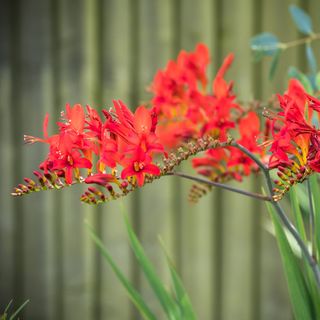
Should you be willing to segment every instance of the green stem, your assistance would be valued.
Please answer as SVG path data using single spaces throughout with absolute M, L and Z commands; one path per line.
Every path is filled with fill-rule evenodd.
M 221 183 L 215 182 L 190 175 L 184 173 L 178 172 L 172 172 L 167 174 L 180 177 L 194 181 L 200 183 L 206 184 L 212 186 L 221 188 L 232 192 L 237 193 L 253 198 L 260 200 L 267 201 L 272 201 L 272 197 L 266 196 L 259 194 L 246 191 L 229 186 Z
M 320 38 L 320 33 L 316 34 L 311 34 L 310 36 L 295 40 L 285 43 L 280 43 L 280 48 L 285 50 L 291 47 L 297 46 L 309 43 L 315 40 L 319 40 Z
M 319 289 L 320 287 L 320 271 L 319 267 L 314 259 L 310 253 L 307 247 L 301 238 L 298 232 L 285 213 L 278 202 L 273 200 L 271 203 L 274 207 L 278 215 L 282 222 L 294 238 L 299 246 L 301 251 L 305 257 L 313 272 Z M 270 197 L 273 198 L 273 189 L 272 182 L 268 168 L 254 155 L 247 149 L 234 141 L 231 145 L 237 148 L 242 151 L 256 163 L 261 169 L 265 177 Z

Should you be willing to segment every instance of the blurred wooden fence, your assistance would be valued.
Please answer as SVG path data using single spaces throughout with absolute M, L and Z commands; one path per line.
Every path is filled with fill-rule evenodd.
M 0 11 L 0 135 L 1 151 L 0 272 L 0 313 L 12 297 L 17 305 L 27 298 L 31 300 L 25 312 L 25 319 L 95 319 L 140 319 L 109 267 L 97 253 L 84 227 L 85 218 L 94 225 L 117 261 L 161 317 L 160 309 L 138 268 L 129 249 L 119 205 L 112 203 L 95 208 L 79 203 L 80 189 L 36 194 L 19 199 L 12 199 L 9 194 L 12 187 L 31 174 L 46 153 L 42 146 L 23 146 L 23 133 L 42 135 L 41 128 L 45 113 L 50 112 L 52 124 L 58 117 L 66 102 L 89 104 L 96 107 L 110 106 L 112 99 L 120 98 L 133 108 L 149 97 L 145 89 L 151 81 L 157 69 L 164 67 L 169 58 L 175 58 L 180 49 L 192 50 L 199 41 L 204 42 L 210 47 L 212 55 L 211 78 L 229 51 L 235 52 L 236 60 L 227 78 L 235 80 L 235 90 L 243 101 L 267 96 L 272 92 L 284 90 L 286 69 L 291 64 L 302 66 L 299 51 L 286 54 L 275 81 L 269 83 L 266 64 L 253 64 L 248 43 L 251 36 L 263 30 L 274 32 L 284 41 L 298 37 L 288 13 L 288 1 L 266 0 L 70 0 L 3 0 Z M 158 235 L 162 236 L 177 265 L 200 319 L 233 319 L 242 320 L 292 319 L 281 264 L 274 239 L 262 228 L 267 218 L 263 204 L 225 192 L 217 191 L 192 207 L 186 200 L 190 184 L 167 177 L 147 187 L 125 200 L 126 207 L 143 244 L 164 280 L 169 279 L 166 263 L 158 241 Z M 316 18 L 320 8 L 319 1 L 300 1 Z M 260 186 L 254 180 L 244 183 L 244 187 L 254 190 Z

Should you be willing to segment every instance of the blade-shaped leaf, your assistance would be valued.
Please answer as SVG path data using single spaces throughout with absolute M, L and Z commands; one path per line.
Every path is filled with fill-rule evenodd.
M 308 63 L 310 71 L 312 75 L 316 75 L 317 69 L 317 64 L 315 56 L 312 48 L 310 44 L 307 44 L 306 47 L 306 56 Z
M 312 28 L 312 22 L 310 17 L 306 12 L 295 5 L 291 5 L 289 8 L 289 10 L 293 20 L 299 31 L 303 33 L 308 35 L 313 33 Z
M 150 261 L 147 257 L 141 244 L 135 234 L 126 216 L 125 217 L 126 224 L 131 246 L 140 265 L 149 283 L 167 315 L 169 319 L 175 320 L 181 318 L 180 311 L 174 300 L 170 295 L 165 289 L 162 283 L 156 274 L 153 266 Z
M 269 72 L 269 79 L 272 80 L 274 76 L 276 69 L 278 65 L 279 60 L 281 52 L 281 49 L 277 49 L 277 50 L 274 54 L 272 58 L 272 60 Z
M 275 228 L 276 236 L 282 259 L 286 277 L 291 301 L 294 314 L 296 319 L 310 320 L 315 319 L 313 316 L 311 306 L 310 297 L 306 289 L 305 281 L 297 260 L 289 244 L 279 218 L 272 204 L 267 203 L 267 207 L 272 219 Z
M 316 82 L 316 86 L 317 88 L 315 89 L 320 90 L 320 73 L 319 71 L 316 75 L 315 82 Z
M 110 254 L 92 227 L 87 223 L 86 224 L 90 236 L 97 246 L 100 252 L 109 264 L 116 275 L 127 291 L 130 298 L 140 312 L 144 319 L 152 320 L 156 320 L 156 317 L 145 303 L 143 299 L 133 286 L 124 275 L 118 267 L 112 258 Z
M 254 52 L 258 52 L 262 54 L 261 57 L 264 55 L 269 56 L 271 56 L 276 53 L 277 50 L 279 49 L 280 43 L 277 37 L 271 33 L 269 33 L 265 32 L 257 35 L 251 38 L 250 44 L 251 48 Z
M 311 186 L 313 199 L 314 207 L 314 211 L 315 215 L 314 220 L 314 233 L 315 243 L 317 258 L 318 260 L 320 257 L 320 200 L 319 195 L 320 189 L 318 180 L 318 174 L 314 174 L 309 178 L 310 180 Z
M 303 218 L 302 213 L 300 207 L 296 189 L 295 187 L 294 187 L 290 189 L 290 197 L 293 215 L 295 222 L 295 224 L 299 233 L 304 241 L 307 241 L 306 233 Z
M 26 300 L 14 313 L 10 316 L 9 320 L 14 320 L 19 314 L 22 310 L 29 302 L 31 300 Z
M 170 269 L 171 278 L 173 283 L 174 288 L 177 300 L 179 304 L 182 316 L 182 319 L 194 320 L 197 319 L 194 311 L 189 297 L 187 293 L 177 272 L 173 262 L 166 250 L 163 242 L 160 238 L 160 242 L 164 252 L 166 256 L 167 262 Z

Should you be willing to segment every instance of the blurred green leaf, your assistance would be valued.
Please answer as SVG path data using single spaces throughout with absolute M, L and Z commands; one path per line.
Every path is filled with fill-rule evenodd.
M 31 300 L 26 300 L 14 313 L 10 316 L 9 320 L 14 320 L 19 314 L 22 310 L 29 302 Z
M 253 52 L 257 53 L 261 58 L 264 56 L 271 56 L 275 54 L 279 48 L 280 43 L 277 37 L 271 33 L 269 33 L 265 32 L 257 35 L 251 38 L 250 45 Z
M 282 50 L 281 49 L 277 49 L 277 50 L 274 55 L 273 55 L 271 64 L 269 72 L 269 80 L 272 80 L 274 77 L 275 72 L 278 65 L 279 60 L 280 56 Z
M 182 317 L 182 319 L 195 320 L 196 318 L 191 302 L 187 293 L 177 272 L 173 262 L 167 252 L 164 245 L 162 240 L 160 238 L 160 242 L 167 259 L 167 262 L 169 266 L 170 270 L 171 277 L 173 284 L 175 292 L 180 309 Z
M 318 91 L 320 90 L 320 73 L 319 71 L 316 75 L 315 82 L 316 82 L 316 86 Z
M 290 5 L 289 10 L 293 20 L 299 31 L 303 33 L 308 35 L 313 33 L 312 28 L 312 22 L 310 17 L 306 12 L 295 5 Z
M 149 283 L 160 302 L 169 319 L 176 320 L 181 318 L 180 311 L 173 298 L 168 294 L 159 278 L 158 278 L 154 269 L 150 261 L 147 257 L 129 222 L 126 216 L 125 217 L 126 224 L 131 246 L 140 265 Z
M 311 46 L 311 44 L 307 44 L 306 47 L 306 55 L 309 67 L 311 74 L 315 75 L 317 72 L 317 64 L 315 56 L 313 50 Z
M 315 215 L 314 220 L 314 225 L 315 223 L 314 230 L 315 234 L 314 235 L 315 239 L 315 243 L 317 258 L 318 260 L 320 257 L 320 199 L 319 194 L 320 196 L 320 189 L 318 180 L 318 173 L 317 175 L 316 173 L 309 177 L 310 180 L 312 192 L 312 196 L 314 205 L 314 211 Z
M 295 222 L 296 227 L 297 225 L 297 229 L 303 241 L 307 242 L 307 238 L 304 223 L 302 213 L 300 209 L 300 207 L 296 189 L 297 188 L 293 187 L 290 190 L 290 197 L 293 215 Z
M 97 235 L 93 228 L 87 223 L 86 224 L 87 228 L 91 237 L 97 246 L 100 252 L 109 264 L 119 280 L 123 285 L 125 287 L 130 298 L 134 304 L 140 312 L 144 319 L 152 320 L 156 320 L 156 316 L 152 312 L 146 304 L 141 296 L 123 274 L 116 264 L 112 258 L 110 254 L 102 242 Z
M 267 203 L 267 207 L 272 219 L 275 229 L 276 236 L 282 259 L 287 280 L 289 291 L 290 298 L 292 303 L 293 311 L 294 315 L 297 320 L 310 320 L 315 319 L 311 307 L 312 303 L 306 287 L 305 281 L 297 259 L 292 250 L 285 234 L 284 229 L 276 212 L 273 206 L 269 203 Z
M 313 92 L 312 84 L 311 83 L 307 76 L 301 72 L 295 67 L 291 66 L 288 71 L 288 74 L 290 78 L 295 78 L 299 80 L 303 86 L 306 91 L 310 94 L 314 93 Z

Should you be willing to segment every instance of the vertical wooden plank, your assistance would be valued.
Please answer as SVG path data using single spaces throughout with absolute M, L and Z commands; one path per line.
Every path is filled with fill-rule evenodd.
M 223 197 L 224 201 L 223 206 L 223 266 L 222 281 L 223 285 L 222 296 L 222 313 L 221 317 L 225 319 L 249 319 L 251 311 L 251 281 L 254 281 L 251 276 L 251 231 L 250 227 L 252 215 L 250 208 L 250 201 L 242 196 L 230 193 L 224 192 Z M 238 99 L 247 101 L 252 99 L 251 74 L 251 58 L 249 46 L 249 39 L 251 35 L 251 1 L 243 1 L 239 4 L 232 1 L 224 1 L 222 7 L 222 30 L 223 34 L 222 45 L 223 58 L 230 52 L 234 52 L 235 56 L 235 60 L 226 78 L 234 80 L 234 91 L 236 92 Z M 249 189 L 249 184 L 247 180 L 240 184 L 232 182 L 232 184 L 242 189 Z
M 0 255 L 1 259 L 0 280 L 0 305 L 2 309 L 13 297 L 13 277 L 12 270 L 14 270 L 13 260 L 14 244 L 14 229 L 13 200 L 10 196 L 11 188 L 15 182 L 12 175 L 14 168 L 13 169 L 14 156 L 13 151 L 14 151 L 10 126 L 12 122 L 10 110 L 11 102 L 11 76 L 12 70 L 11 66 L 10 49 L 11 38 L 12 34 L 10 28 L 10 12 L 11 8 L 10 3 L 5 2 L 0 13 L 0 37 L 2 40 L 0 46 L 0 133 L 0 142 L 2 153 L 0 161 L 0 169 L 3 174 L 0 183 L 0 202 L 2 205 L 0 220 Z
M 130 107 L 129 99 L 131 90 L 130 73 L 131 54 L 130 39 L 130 3 L 128 0 L 114 1 L 103 1 L 103 62 L 101 67 L 103 71 L 103 107 L 108 108 L 112 106 L 112 99 L 120 99 Z M 126 234 L 120 203 L 123 202 L 129 216 L 133 215 L 131 214 L 130 205 L 132 201 L 131 196 L 124 199 L 108 203 L 101 207 L 102 213 L 102 237 L 113 257 L 128 278 L 131 274 L 131 254 L 128 240 Z M 101 295 L 100 299 L 101 319 L 130 319 L 133 307 L 127 296 L 126 292 L 113 273 L 105 261 L 101 261 Z
M 261 273 L 263 276 L 261 280 L 261 298 L 263 302 L 261 309 L 262 319 L 268 319 L 278 317 L 282 319 L 291 319 L 292 315 L 288 295 L 287 287 L 284 276 L 279 252 L 275 238 L 263 230 L 262 235 L 262 252 L 261 263 L 262 269 Z M 262 24 L 262 30 L 271 32 L 277 35 L 281 41 L 289 41 L 297 38 L 297 34 L 288 10 L 289 3 L 285 2 L 281 3 L 277 1 L 262 1 L 262 8 L 263 15 Z M 297 59 L 297 50 L 291 50 L 284 53 L 280 60 L 277 72 L 273 81 L 269 81 L 268 76 L 270 61 L 264 61 L 262 65 L 263 75 L 262 83 L 263 87 L 262 94 L 262 99 L 268 99 L 272 93 L 283 93 L 287 85 L 287 70 L 290 65 L 296 65 Z M 261 223 L 271 223 L 267 214 Z
M 64 245 L 63 228 L 63 213 L 62 196 L 60 192 L 51 193 L 51 202 L 47 205 L 53 209 L 53 215 L 49 222 L 48 233 L 51 232 L 51 244 L 49 247 L 49 251 L 51 251 L 51 262 L 48 268 L 48 276 L 51 281 L 49 296 L 49 314 L 51 319 L 64 319 L 64 302 L 63 285 L 64 281 L 63 276 L 63 249 Z M 56 132 L 56 124 L 55 122 L 59 117 L 63 103 L 60 90 L 61 82 L 61 73 L 62 67 L 60 61 L 61 47 L 62 49 L 61 33 L 62 25 L 61 27 L 60 1 L 51 0 L 50 4 L 51 20 L 50 36 L 51 38 L 51 68 L 50 70 L 52 94 L 51 122 L 49 128 L 52 133 Z
M 88 208 L 84 209 L 84 205 L 79 200 L 80 192 L 79 188 L 71 188 L 61 193 L 60 197 L 62 233 L 63 243 L 62 257 L 63 263 L 62 288 L 63 304 L 63 318 L 88 319 L 92 317 L 92 302 L 90 298 L 90 294 L 92 289 L 91 276 L 92 267 L 91 262 L 92 243 L 90 241 L 82 221 L 90 215 Z M 59 7 L 58 18 L 60 31 L 59 38 L 60 45 L 58 54 L 60 73 L 59 92 L 61 105 L 58 106 L 60 110 L 64 110 L 65 103 L 73 104 L 78 103 L 85 105 L 89 96 L 87 85 L 88 83 L 88 71 L 90 76 L 90 66 L 87 65 L 88 61 L 87 57 L 86 46 L 90 44 L 90 39 L 86 38 L 85 30 L 89 12 L 88 12 L 84 1 L 59 1 Z
M 199 203 L 195 205 L 188 203 L 188 193 L 192 184 L 186 181 L 181 181 L 182 189 L 182 194 L 179 200 L 182 204 L 181 226 L 182 234 L 182 252 L 181 260 L 183 280 L 187 288 L 199 319 L 213 319 L 213 306 L 212 302 L 214 298 L 212 282 L 215 280 L 212 273 L 213 265 L 213 261 L 211 243 L 211 230 L 213 223 L 213 215 L 212 198 L 210 195 L 201 199 Z M 181 48 L 190 51 L 195 49 L 197 43 L 202 42 L 206 44 L 211 50 L 214 46 L 213 5 L 212 1 L 201 0 L 196 3 L 192 1 L 181 1 Z M 181 170 L 194 174 L 196 173 L 191 168 L 190 163 L 181 166 Z M 213 61 L 215 58 L 215 53 L 210 50 Z M 211 86 L 209 83 L 207 91 L 211 92 Z
M 171 56 L 172 50 L 171 46 L 172 42 L 171 23 L 171 5 L 170 1 L 153 1 L 141 0 L 139 7 L 139 29 L 140 33 L 139 44 L 139 66 L 140 70 L 139 83 L 139 101 L 148 101 L 151 95 L 146 92 L 146 88 L 150 85 L 158 69 L 163 68 Z M 169 280 L 168 270 L 166 260 L 159 243 L 158 238 L 158 234 L 162 237 L 170 253 L 172 245 L 172 236 L 175 232 L 172 228 L 172 220 L 173 214 L 169 199 L 175 195 L 170 193 L 170 189 L 166 186 L 170 183 L 169 178 L 163 178 L 150 185 L 146 185 L 140 192 L 140 199 L 141 203 L 140 210 L 140 238 L 148 256 L 156 267 L 160 278 L 165 282 Z M 163 317 L 163 312 L 150 287 L 144 276 L 141 276 L 140 288 L 143 295 L 150 306 L 160 318 Z
M 262 270 L 261 266 L 262 234 L 263 230 L 262 221 L 263 215 L 266 210 L 265 204 L 261 201 L 252 201 L 251 210 L 252 210 L 251 231 L 251 241 L 252 245 L 251 260 L 251 275 L 252 279 L 251 284 L 251 319 L 261 319 L 261 307 L 264 302 L 261 298 L 261 286 Z M 262 0 L 254 0 L 252 3 L 252 8 L 251 13 L 252 17 L 251 32 L 251 37 L 262 32 Z M 252 60 L 252 70 L 251 74 L 252 78 L 252 86 L 254 95 L 254 99 L 259 99 L 262 95 L 262 87 L 263 89 L 262 80 L 263 76 L 261 64 L 254 65 Z M 261 189 L 261 186 L 264 180 L 261 176 L 255 177 L 252 177 L 250 182 L 251 186 L 251 191 L 254 192 Z M 261 114 L 258 116 L 264 121 Z
M 22 111 L 20 116 L 24 119 L 22 129 L 23 133 L 29 133 L 38 136 L 42 136 L 42 123 L 46 112 L 48 112 L 51 105 L 51 87 L 49 74 L 50 54 L 50 1 L 33 1 L 28 4 L 21 2 L 22 20 L 21 18 L 22 55 L 21 91 Z M 52 215 L 52 208 L 49 204 L 51 195 L 40 193 L 23 199 L 25 226 L 25 274 L 25 295 L 32 301 L 38 301 L 26 309 L 27 316 L 34 318 L 49 318 L 48 297 L 52 284 L 48 270 L 50 263 L 50 253 L 49 245 L 52 234 L 49 226 Z M 23 176 L 30 176 L 47 153 L 47 147 L 42 145 L 34 145 L 24 149 L 22 157 L 23 161 Z M 40 14 L 35 19 L 34 14 L 35 7 Z

